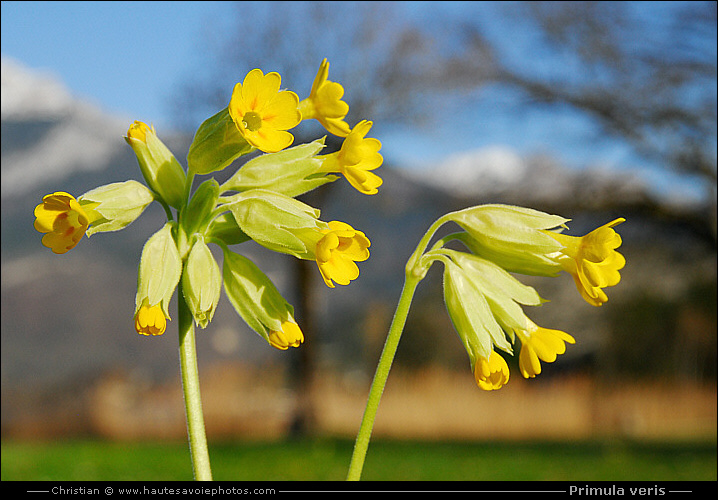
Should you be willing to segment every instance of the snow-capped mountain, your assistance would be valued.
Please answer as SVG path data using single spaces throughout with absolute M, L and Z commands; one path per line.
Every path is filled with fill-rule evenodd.
M 472 150 L 460 152 L 446 158 L 432 167 L 410 172 L 411 176 L 418 181 L 464 199 L 491 199 L 496 202 L 527 204 L 563 205 L 562 201 L 580 198 L 594 206 L 602 206 L 619 196 L 625 202 L 641 199 L 647 195 L 649 188 L 644 180 L 629 172 L 620 172 L 603 167 L 576 169 L 565 166 L 552 157 L 541 155 L 523 157 L 511 148 L 501 145 L 494 145 Z
M 76 173 L 95 172 L 107 166 L 108 159 L 114 158 L 125 145 L 121 139 L 130 123 L 128 119 L 106 114 L 98 107 L 72 95 L 62 83 L 50 74 L 29 69 L 8 58 L 2 57 L 1 109 L 2 127 L 2 198 L 23 196 L 39 184 L 50 185 Z

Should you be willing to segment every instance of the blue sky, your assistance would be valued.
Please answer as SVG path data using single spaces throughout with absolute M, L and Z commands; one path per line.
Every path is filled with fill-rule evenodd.
M 2 1 L 1 52 L 31 68 L 47 70 L 55 75 L 77 96 L 90 99 L 109 112 L 153 123 L 159 129 L 170 128 L 168 108 L 173 90 L 184 77 L 201 68 L 200 43 L 211 27 L 229 17 L 233 7 L 229 2 L 52 2 Z M 583 147 L 588 141 L 595 141 L 594 130 L 575 113 L 551 115 L 551 126 L 547 126 L 546 117 L 537 115 L 521 118 L 492 113 L 493 107 L 489 104 L 457 116 L 450 133 L 429 133 L 415 130 L 386 130 L 382 140 L 386 157 L 407 164 L 440 159 L 453 152 L 503 144 L 525 154 L 538 151 L 549 151 L 568 164 L 579 167 L 586 163 Z M 598 147 L 592 142 L 594 151 L 601 151 L 599 156 L 594 155 L 589 161 L 610 165 L 628 165 L 635 160 L 626 149 L 608 142 Z M 433 2 L 409 2 L 413 12 L 429 9 L 446 16 L 460 15 L 467 2 L 440 2 L 440 8 Z M 658 184 L 669 185 L 673 182 L 661 175 L 652 178 Z

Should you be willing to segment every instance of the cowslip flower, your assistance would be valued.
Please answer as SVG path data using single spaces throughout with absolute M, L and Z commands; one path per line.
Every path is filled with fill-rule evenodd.
M 160 304 L 156 304 L 151 307 L 146 300 L 138 310 L 135 315 L 134 321 L 135 325 L 135 329 L 138 334 L 149 336 L 158 336 L 163 334 L 166 329 L 166 318 L 164 313 Z
M 309 97 L 303 100 L 298 104 L 302 119 L 317 119 L 329 133 L 345 138 L 350 132 L 350 127 L 344 119 L 348 113 L 349 107 L 347 103 L 341 100 L 344 93 L 344 89 L 341 84 L 327 80 L 329 65 L 326 58 L 322 62 L 313 83 Z
M 125 139 L 135 153 L 142 174 L 150 188 L 167 204 L 177 208 L 182 206 L 186 176 L 183 168 L 166 145 L 160 140 L 153 127 L 136 120 L 128 129 Z
M 277 152 L 291 145 L 294 139 L 293 135 L 286 131 L 301 123 L 301 114 L 298 109 L 298 96 L 292 91 L 280 91 L 281 77 L 277 72 L 271 72 L 264 75 L 261 69 L 253 69 L 246 76 L 243 82 L 235 85 L 228 108 L 229 113 L 237 128 L 249 144 L 264 152 Z
M 65 192 L 56 192 L 43 197 L 43 202 L 35 207 L 34 214 L 36 218 L 34 225 L 36 230 L 45 234 L 42 238 L 42 244 L 57 254 L 63 254 L 75 247 L 85 233 L 92 221 L 75 197 Z
M 316 244 L 315 256 L 318 267 L 326 285 L 334 289 L 334 282 L 343 285 L 347 285 L 359 276 L 359 269 L 355 262 L 368 260 L 370 242 L 363 232 L 355 230 L 348 224 L 338 221 L 328 222 L 329 229 L 320 230 L 324 235 Z
M 250 327 L 272 346 L 281 350 L 285 350 L 289 347 L 298 347 L 304 340 L 303 335 L 293 316 L 294 312 L 293 307 L 285 300 L 272 282 L 252 261 L 241 255 L 231 251 L 227 248 L 223 248 L 224 253 L 223 272 L 223 281 L 226 294 L 230 302 L 238 313 Z
M 268 335 L 270 345 L 281 350 L 286 350 L 290 347 L 298 347 L 303 343 L 304 339 L 303 333 L 298 325 L 291 321 L 286 321 L 281 324 L 281 330 L 271 330 Z
M 480 357 L 475 364 L 474 375 L 477 385 L 482 389 L 487 391 L 499 389 L 509 381 L 509 369 L 507 364 L 503 357 L 494 351 L 492 351 L 488 358 Z
M 353 187 L 363 194 L 371 195 L 378 193 L 378 187 L 382 185 L 383 180 L 371 171 L 381 166 L 383 159 L 382 155 L 378 152 L 381 148 L 381 143 L 378 139 L 365 137 L 373 125 L 371 121 L 363 120 L 354 127 L 345 139 L 339 151 L 325 156 L 322 166 L 322 171 L 342 173 Z
M 585 300 L 591 305 L 600 306 L 608 300 L 603 288 L 617 285 L 621 279 L 619 271 L 626 265 L 625 257 L 615 250 L 622 244 L 621 236 L 617 234 L 613 228 L 626 220 L 623 218 L 618 218 L 581 237 L 576 237 L 548 231 L 545 232 L 564 246 L 560 251 L 561 255 L 558 259 L 564 269 L 573 276 L 577 289 Z
M 566 342 L 574 344 L 575 340 L 572 336 L 562 331 L 540 327 L 527 318 L 527 325 L 525 330 L 518 329 L 514 331 L 521 341 L 521 350 L 519 356 L 519 368 L 522 374 L 526 378 L 532 378 L 541 373 L 541 369 L 540 360 L 547 362 L 554 362 L 559 354 L 563 354 L 566 348 L 565 345 Z

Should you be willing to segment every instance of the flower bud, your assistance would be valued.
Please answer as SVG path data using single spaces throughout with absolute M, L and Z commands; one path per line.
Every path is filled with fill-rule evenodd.
M 203 122 L 196 132 L 187 157 L 189 171 L 196 174 L 205 174 L 224 169 L 240 156 L 251 152 L 254 148 L 250 145 L 237 128 L 229 113 L 227 107 Z
M 272 345 L 279 346 L 288 346 L 302 342 L 298 339 L 302 332 L 297 333 L 294 327 L 288 328 L 287 322 L 296 325 L 293 316 L 293 308 L 281 295 L 272 282 L 255 264 L 245 257 L 225 249 L 223 267 L 223 281 L 226 294 L 237 312 L 251 328 Z
M 220 297 L 222 278 L 219 268 L 209 248 L 200 235 L 192 247 L 186 262 L 182 276 L 182 288 L 185 299 L 197 325 L 204 329 L 212 319 Z
M 130 127 L 125 139 L 135 152 L 142 173 L 149 187 L 168 205 L 178 208 L 182 206 L 186 176 L 183 168 L 165 145 L 157 136 L 154 128 L 136 120 Z
M 145 244 L 142 253 L 139 267 L 135 314 L 139 309 L 145 300 L 152 307 L 160 303 L 166 318 L 170 318 L 168 308 L 170 299 L 180 279 L 182 271 L 182 263 L 172 232 L 173 222 L 167 222 L 161 229 L 151 236 Z
M 216 206 L 220 190 L 218 182 L 213 177 L 200 184 L 197 188 L 189 202 L 187 209 L 183 212 L 182 225 L 186 234 L 190 236 L 196 232 L 200 232 L 209 224 L 211 215 Z
M 88 237 L 95 233 L 115 231 L 122 229 L 131 223 L 141 215 L 145 209 L 154 199 L 150 190 L 142 184 L 132 179 L 124 182 L 114 183 L 98 187 L 80 196 L 79 202 L 86 212 L 93 212 L 93 221 L 86 233 Z

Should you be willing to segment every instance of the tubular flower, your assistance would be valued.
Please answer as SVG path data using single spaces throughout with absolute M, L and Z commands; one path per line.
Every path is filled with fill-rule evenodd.
M 298 109 L 298 96 L 292 91 L 280 91 L 281 77 L 277 72 L 271 72 L 266 75 L 259 69 L 254 69 L 247 74 L 243 82 L 236 84 L 228 107 L 229 113 L 237 128 L 248 143 L 264 152 L 277 152 L 291 145 L 294 139 L 293 135 L 286 131 L 298 125 L 301 120 L 301 114 Z
M 303 119 L 317 119 L 325 128 L 328 132 L 341 137 L 346 137 L 350 132 L 350 127 L 344 119 L 348 112 L 349 108 L 348 104 L 341 100 L 344 90 L 341 84 L 327 80 L 329 65 L 325 57 L 321 64 L 312 86 L 310 96 L 299 103 L 299 109 Z
M 329 229 L 321 230 L 324 235 L 316 244 L 315 257 L 321 274 L 327 286 L 334 288 L 333 280 L 342 285 L 347 285 L 359 276 L 359 270 L 356 261 L 364 261 L 368 259 L 370 242 L 363 232 L 355 230 L 348 224 L 337 221 L 328 222 Z
M 286 321 L 281 324 L 281 331 L 270 331 L 268 335 L 270 345 L 281 350 L 286 350 L 290 347 L 298 347 L 304 342 L 304 337 L 300 327 L 295 323 L 290 321 Z
M 74 197 L 66 192 L 57 192 L 44 196 L 42 203 L 36 206 L 34 213 L 36 218 L 34 225 L 36 230 L 45 234 L 42 239 L 42 244 L 57 254 L 63 254 L 75 247 L 85 233 L 88 227 L 92 221 Z
M 577 289 L 588 303 L 595 306 L 600 306 L 609 299 L 602 288 L 617 285 L 621 279 L 619 271 L 625 264 L 625 258 L 615 250 L 622 244 L 621 237 L 612 228 L 626 220 L 620 217 L 596 229 L 583 237 L 577 237 L 550 232 L 545 232 L 564 246 L 561 251 L 562 257 L 558 258 L 563 268 L 573 276 Z
M 382 164 L 383 158 L 379 151 L 382 145 L 378 139 L 364 138 L 374 124 L 370 121 L 363 120 L 353 128 L 342 144 L 340 151 L 326 156 L 322 165 L 322 171 L 342 173 L 353 187 L 364 194 L 376 194 L 383 181 L 380 177 L 371 172 Z
M 509 369 L 507 364 L 503 357 L 492 350 L 487 361 L 485 357 L 480 357 L 475 364 L 474 374 L 477 385 L 482 389 L 488 391 L 499 389 L 509 381 Z
M 515 330 L 522 344 L 519 356 L 519 368 L 522 374 L 526 378 L 532 378 L 541 373 L 541 369 L 540 360 L 547 362 L 555 362 L 557 355 L 565 353 L 565 341 L 572 344 L 576 341 L 571 335 L 559 330 L 548 329 L 540 327 L 527 318 L 527 326 L 526 330 Z
M 163 334 L 166 329 L 166 318 L 163 312 L 160 304 L 158 304 L 151 306 L 146 302 L 144 302 L 135 315 L 135 329 L 138 334 L 149 336 L 158 336 Z

